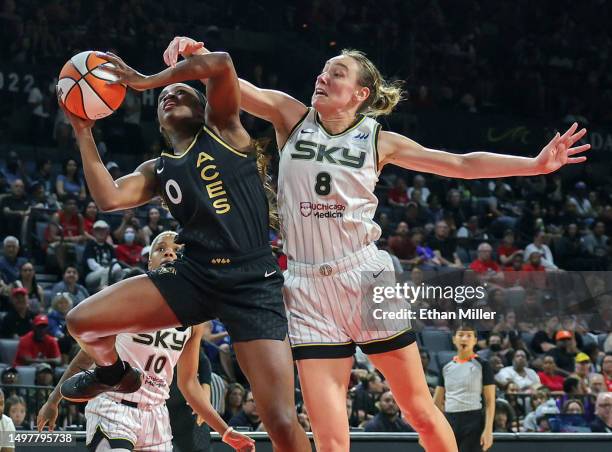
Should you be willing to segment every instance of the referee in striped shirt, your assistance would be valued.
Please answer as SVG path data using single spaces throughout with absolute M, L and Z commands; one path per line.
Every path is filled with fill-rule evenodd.
M 493 444 L 493 423 L 495 412 L 495 385 L 492 371 L 487 361 L 482 360 L 474 351 L 477 340 L 477 332 L 473 326 L 460 325 L 456 330 L 453 336 L 453 342 L 459 353 L 448 363 L 443 367 L 440 373 L 440 380 L 434 395 L 435 405 L 444 412 L 454 432 L 460 452 L 480 452 L 488 450 Z M 483 413 L 483 395 L 485 408 Z

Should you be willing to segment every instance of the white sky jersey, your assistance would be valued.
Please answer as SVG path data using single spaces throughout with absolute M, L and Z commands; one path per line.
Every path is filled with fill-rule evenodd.
M 314 109 L 310 108 L 304 119 L 294 128 L 282 150 L 279 163 L 278 204 L 284 243 L 284 251 L 289 259 L 308 264 L 315 264 L 336 260 L 360 250 L 380 237 L 381 229 L 373 220 L 378 201 L 373 191 L 378 180 L 376 140 L 381 126 L 372 118 L 363 116 L 349 130 L 337 135 L 329 134 L 320 123 Z
M 190 327 L 183 331 L 172 328 L 150 333 L 130 334 L 123 333 L 116 336 L 116 348 L 120 357 L 145 373 L 145 379 L 140 389 L 134 393 L 122 394 L 111 392 L 105 393 L 108 397 L 118 400 L 123 399 L 138 403 L 154 405 L 163 403 L 169 396 L 169 387 L 173 379 L 174 368 L 192 332 L 192 328 Z

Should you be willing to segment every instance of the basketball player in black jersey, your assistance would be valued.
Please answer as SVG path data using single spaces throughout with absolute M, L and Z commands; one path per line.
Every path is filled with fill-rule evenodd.
M 268 205 L 253 153 L 251 139 L 239 120 L 240 90 L 232 61 L 228 54 L 219 52 L 184 61 L 155 75 L 145 76 L 135 71 L 114 54 L 99 54 L 114 64 L 113 74 L 136 91 L 165 86 L 159 97 L 157 111 L 161 130 L 173 150 L 142 164 L 132 174 L 113 180 L 100 158 L 91 132 L 93 121 L 83 120 L 65 111 L 73 127 L 82 156 L 85 175 L 91 193 L 99 208 L 107 212 L 140 206 L 159 194 L 182 227 L 178 241 L 185 244 L 183 257 L 143 276 L 132 278 L 102 290 L 74 308 L 67 316 L 67 329 L 97 364 L 95 372 L 82 372 L 68 379 L 61 387 L 63 398 L 75 401 L 88 400 L 105 391 L 134 392 L 141 384 L 141 373 L 120 360 L 115 349 L 115 335 L 119 333 L 154 331 L 166 328 L 193 325 L 217 317 L 225 324 L 233 340 L 237 358 L 252 387 L 260 415 L 276 450 L 289 452 L 310 451 L 310 445 L 297 420 L 294 402 L 292 358 L 287 337 L 287 325 L 281 291 L 283 279 L 268 242 Z M 207 79 L 207 98 L 180 81 Z

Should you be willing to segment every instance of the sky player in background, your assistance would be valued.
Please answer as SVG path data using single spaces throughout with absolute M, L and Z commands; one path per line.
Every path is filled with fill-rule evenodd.
M 186 400 L 190 400 L 199 422 L 205 421 L 221 434 L 226 432 L 228 426 L 215 411 L 201 386 L 197 382 L 200 347 L 203 333 L 203 326 L 167 329 L 148 334 L 121 334 L 117 336 L 117 345 L 120 355 L 134 366 L 144 370 L 146 374 L 144 386 L 132 394 L 106 393 L 90 401 L 85 410 L 87 425 L 87 443 L 90 451 L 127 450 L 172 451 L 172 435 L 168 410 L 165 403 L 170 395 L 170 385 L 173 379 L 175 365 L 178 371 L 178 385 Z M 58 415 L 58 409 L 62 396 L 59 389 L 64 381 L 83 369 L 89 369 L 95 362 L 81 349 L 70 364 L 46 402 L 39 411 L 37 418 L 37 428 L 41 432 L 46 424 L 53 431 Z M 177 255 L 182 246 L 175 242 L 177 232 L 167 231 L 154 238 L 149 256 L 148 269 L 155 270 L 177 259 Z M 229 430 L 224 441 L 239 451 L 254 450 L 254 441 L 240 433 Z

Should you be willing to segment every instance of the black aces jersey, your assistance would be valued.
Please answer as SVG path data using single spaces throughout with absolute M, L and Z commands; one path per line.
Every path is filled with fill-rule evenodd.
M 187 252 L 190 243 L 197 244 L 197 248 L 206 252 L 234 255 L 245 254 L 269 245 L 268 234 L 268 201 L 257 169 L 255 154 L 246 154 L 231 147 L 207 127 L 203 127 L 187 150 L 181 155 L 162 153 L 155 164 L 155 172 L 160 184 L 160 190 L 164 200 L 172 215 L 180 224 L 179 241 L 187 245 Z

